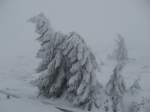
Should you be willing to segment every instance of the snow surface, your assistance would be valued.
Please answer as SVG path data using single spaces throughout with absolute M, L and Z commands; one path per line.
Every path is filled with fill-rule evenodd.
M 35 74 L 34 70 L 35 66 L 32 65 L 35 65 L 37 62 L 35 60 L 28 57 L 18 56 L 20 57 L 16 57 L 9 66 L 6 66 L 1 64 L 1 68 L 3 68 L 4 69 L 0 69 L 0 112 L 68 112 L 73 110 L 75 112 L 80 112 L 80 110 L 73 108 L 66 102 L 62 100 L 60 101 L 55 101 L 44 98 L 42 98 L 38 97 L 38 90 L 32 83 L 38 76 L 40 74 Z M 66 107 L 66 103 L 67 105 L 69 107 Z
M 61 112 L 66 108 L 71 110 L 75 110 L 75 112 L 79 112 L 79 110 L 74 109 L 70 107 L 64 107 L 65 103 L 64 102 L 62 103 L 58 101 L 54 103 L 54 102 L 47 99 L 41 98 L 37 98 L 38 94 L 38 89 L 31 84 L 32 80 L 36 79 L 39 75 L 34 73 L 35 64 L 36 65 L 37 64 L 37 60 L 26 57 L 20 56 L 15 58 L 9 66 L 1 65 L 0 76 L 0 112 L 51 112 Z M 133 81 L 140 75 L 141 79 L 140 83 L 143 89 L 144 96 L 148 96 L 149 98 L 150 88 L 148 84 L 150 79 L 149 73 L 150 75 L 150 65 L 146 58 L 141 57 L 141 59 L 129 62 L 126 66 L 124 70 L 123 75 L 125 77 L 125 81 L 127 82 L 128 87 L 132 85 Z M 101 68 L 101 72 L 97 74 L 98 77 L 100 82 L 104 85 L 106 84 L 111 74 L 114 67 L 114 62 L 113 62 L 109 60 L 104 60 L 104 64 Z

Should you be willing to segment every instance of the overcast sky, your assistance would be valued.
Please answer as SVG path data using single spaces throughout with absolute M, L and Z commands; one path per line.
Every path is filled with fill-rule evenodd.
M 150 20 L 148 8 L 139 0 L 0 0 L 0 52 L 1 50 L 0 57 L 0 61 L 4 61 L 6 57 L 10 58 L 18 56 L 29 56 L 34 57 L 37 50 L 38 44 L 35 40 L 36 36 L 37 36 L 34 32 L 34 26 L 29 23 L 27 23 L 27 19 L 43 11 L 47 17 L 51 20 L 51 23 L 56 30 L 60 30 L 66 33 L 73 31 L 75 31 L 82 35 L 98 58 L 100 57 L 106 52 L 110 52 L 112 47 L 114 43 L 114 39 L 117 33 L 123 34 L 121 35 L 125 37 L 129 51 L 129 55 L 132 57 L 150 56 Z

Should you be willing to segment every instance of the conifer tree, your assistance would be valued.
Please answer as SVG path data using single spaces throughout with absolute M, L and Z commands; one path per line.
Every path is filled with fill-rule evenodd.
M 45 96 L 48 97 L 58 98 L 63 97 L 69 101 L 74 103 L 72 104 L 87 110 L 90 110 L 94 108 L 100 108 L 101 96 L 101 95 L 104 91 L 102 85 L 97 81 L 95 73 L 98 68 L 98 64 L 97 63 L 94 55 L 88 47 L 83 38 L 78 34 L 74 32 L 72 32 L 67 35 L 64 34 L 60 32 L 53 30 L 48 20 L 44 15 L 45 14 L 40 14 L 36 16 L 35 16 L 30 19 L 31 22 L 36 24 L 36 32 L 41 36 L 37 39 L 41 44 L 41 49 L 37 52 L 37 57 L 41 59 L 41 63 L 37 70 L 39 72 L 42 74 L 39 78 L 37 82 L 37 85 L 40 91 L 40 94 Z
M 106 86 L 106 92 L 111 99 L 113 104 L 112 105 L 113 112 L 121 112 L 122 99 L 124 95 L 124 94 L 126 91 L 126 87 L 124 81 L 124 80 L 121 74 L 122 67 L 120 64 L 116 66 L 110 79 Z
M 120 64 L 125 65 L 127 62 L 129 58 L 128 57 L 128 53 L 124 38 L 121 34 L 118 34 L 117 37 L 116 41 L 115 39 L 116 43 L 116 47 L 113 52 L 112 55 L 109 55 L 110 58 L 116 60 L 117 64 Z

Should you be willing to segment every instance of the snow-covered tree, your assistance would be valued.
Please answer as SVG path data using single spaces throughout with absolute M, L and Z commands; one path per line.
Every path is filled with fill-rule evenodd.
M 113 104 L 112 103 L 113 112 L 121 112 L 122 100 L 123 96 L 126 91 L 126 87 L 124 81 L 124 79 L 121 74 L 122 67 L 120 64 L 116 66 L 113 72 L 113 74 L 112 74 L 110 79 L 106 86 L 106 92 L 111 99 Z
M 136 79 L 129 89 L 129 92 L 133 95 L 138 94 L 142 89 L 141 85 L 139 84 L 139 80 L 141 79 Z
M 47 97 L 59 98 L 62 97 L 66 98 L 68 101 L 73 102 L 73 104 L 77 106 L 85 109 L 90 110 L 93 108 L 99 108 L 100 106 L 101 99 L 101 95 L 103 92 L 103 88 L 99 82 L 97 81 L 95 73 L 98 68 L 98 64 L 97 63 L 94 55 L 88 47 L 84 40 L 83 39 L 80 35 L 74 32 L 72 32 L 67 35 L 64 34 L 53 30 L 48 20 L 44 15 L 45 14 L 40 14 L 30 19 L 30 21 L 36 24 L 36 32 L 41 36 L 37 38 L 39 39 L 38 40 L 41 44 L 41 49 L 37 52 L 37 57 L 41 59 L 41 63 L 37 71 L 41 73 L 42 73 L 37 82 L 37 85 L 39 89 L 41 94 Z
M 124 38 L 119 34 L 118 33 L 118 38 L 116 40 L 116 47 L 113 52 L 111 56 L 109 56 L 117 61 L 117 63 L 122 64 L 124 65 L 124 63 L 125 65 L 128 59 L 128 53 L 125 42 Z
M 42 60 L 38 68 L 37 67 L 37 72 L 41 72 L 47 69 L 48 68 L 48 64 L 49 64 L 52 58 L 52 55 L 51 55 L 53 51 L 53 43 L 54 45 L 53 40 L 55 40 L 51 38 L 54 38 L 55 34 L 55 31 L 52 29 L 50 24 L 48 20 L 44 15 L 45 14 L 41 13 L 40 14 L 29 19 L 29 21 L 36 24 L 36 33 L 40 35 L 37 39 L 40 43 L 41 45 L 41 47 L 37 53 L 37 57 L 41 59 L 42 59 Z

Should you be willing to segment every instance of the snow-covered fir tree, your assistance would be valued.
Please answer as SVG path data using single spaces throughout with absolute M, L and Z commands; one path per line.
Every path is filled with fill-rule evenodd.
M 30 22 L 35 23 L 36 23 L 36 34 L 37 32 L 40 36 L 36 39 L 40 42 L 41 46 L 41 47 L 37 53 L 37 58 L 43 59 L 42 60 L 38 68 L 37 67 L 37 72 L 41 72 L 47 69 L 51 59 L 52 59 L 52 55 L 51 55 L 53 51 L 53 40 L 55 32 L 54 31 L 51 27 L 51 26 L 48 20 L 44 15 L 45 14 L 41 13 L 37 16 L 33 17 L 29 19 Z
M 72 32 L 67 35 L 64 34 L 60 32 L 58 32 L 52 29 L 50 24 L 48 20 L 44 15 L 45 14 L 40 14 L 36 16 L 35 16 L 30 19 L 30 23 L 31 22 L 36 24 L 36 32 L 41 36 L 37 39 L 41 44 L 41 49 L 37 52 L 37 57 L 41 59 L 40 67 L 36 70 L 42 74 L 39 78 L 37 82 L 37 85 L 39 89 L 41 94 L 47 97 L 59 98 L 62 97 L 66 98 L 68 101 L 73 102 L 74 105 L 82 108 L 88 110 L 90 110 L 94 108 L 100 108 L 101 102 L 101 94 L 105 92 L 104 91 L 102 85 L 97 81 L 95 73 L 98 68 L 98 64 L 97 63 L 94 55 L 88 47 L 84 40 L 83 39 L 80 35 L 74 32 Z
M 110 96 L 111 99 L 113 104 L 112 105 L 113 112 L 122 112 L 122 101 L 125 91 L 126 93 L 126 88 L 125 84 L 124 79 L 121 74 L 122 66 L 123 68 L 122 64 L 120 64 L 116 66 L 113 72 L 113 74 L 112 74 L 110 79 L 106 86 L 106 92 L 108 96 Z
M 128 60 L 128 53 L 124 38 L 120 35 L 122 34 L 118 34 L 117 37 L 119 37 L 115 40 L 116 42 L 116 47 L 113 52 L 112 55 L 108 56 L 111 58 L 115 60 L 116 60 L 117 63 L 125 65 L 123 64 L 127 64 L 126 63 Z

